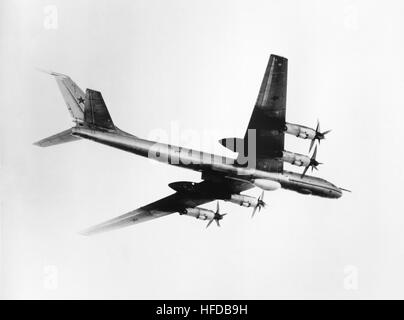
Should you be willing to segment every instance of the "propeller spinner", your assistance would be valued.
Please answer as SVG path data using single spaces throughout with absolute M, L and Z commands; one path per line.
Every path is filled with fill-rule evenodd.
M 220 227 L 220 223 L 219 221 L 223 219 L 223 218 L 226 214 L 227 213 L 223 214 L 218 213 L 220 212 L 219 202 L 217 202 L 217 208 L 215 213 L 213 219 L 209 221 L 206 227 L 207 228 L 211 225 L 213 221 L 216 221 L 217 226 Z
M 320 145 L 320 141 L 323 139 L 325 139 L 325 135 L 332 131 L 330 130 L 328 130 L 324 132 L 320 132 L 320 124 L 318 120 L 317 119 L 317 124 L 315 132 L 315 136 L 311 141 L 309 151 L 310 152 L 315 143 L 316 139 Z

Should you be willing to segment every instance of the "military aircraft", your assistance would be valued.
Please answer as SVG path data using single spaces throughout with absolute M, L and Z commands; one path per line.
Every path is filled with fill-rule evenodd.
M 92 227 L 81 233 L 88 235 L 123 227 L 147 221 L 174 213 L 194 217 L 198 219 L 208 221 L 207 228 L 214 220 L 218 226 L 225 215 L 220 213 L 219 200 L 228 201 L 244 207 L 253 207 L 253 215 L 265 205 L 263 192 L 281 188 L 295 191 L 304 194 L 330 198 L 340 198 L 343 191 L 348 191 L 320 178 L 306 175 L 307 169 L 315 170 L 320 163 L 316 160 L 317 145 L 311 157 L 284 150 L 284 135 L 289 134 L 304 139 L 310 140 L 310 152 L 316 140 L 320 142 L 329 131 L 321 132 L 318 122 L 316 129 L 285 122 L 288 60 L 282 56 L 271 55 L 265 72 L 257 99 L 244 138 L 225 138 L 218 142 L 239 155 L 235 159 L 143 139 L 120 130 L 113 122 L 100 92 L 89 89 L 84 93 L 68 76 L 53 72 L 48 72 L 54 76 L 75 124 L 72 128 L 36 142 L 38 146 L 45 147 L 82 139 L 86 139 L 169 164 L 194 170 L 201 172 L 201 182 L 182 181 L 170 183 L 169 187 L 173 189 L 175 193 L 120 216 Z M 304 167 L 303 173 L 297 173 L 284 170 L 283 165 L 285 161 L 296 166 Z M 263 190 L 261 195 L 257 198 L 241 193 L 256 186 Z M 218 200 L 216 212 L 198 206 Z

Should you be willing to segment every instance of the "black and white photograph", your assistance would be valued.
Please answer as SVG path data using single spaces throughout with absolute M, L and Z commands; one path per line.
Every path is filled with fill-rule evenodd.
M 404 298 L 404 211 L 401 196 L 404 174 L 400 162 L 403 158 L 404 80 L 404 2 L 396 0 L 377 1 L 353 0 L 251 0 L 83 0 L 1 0 L 0 11 L 0 300 L 142 300 L 161 301 L 150 314 L 183 318 L 219 315 L 249 316 L 251 300 L 400 300 Z M 190 308 L 180 302 L 186 301 L 213 301 Z

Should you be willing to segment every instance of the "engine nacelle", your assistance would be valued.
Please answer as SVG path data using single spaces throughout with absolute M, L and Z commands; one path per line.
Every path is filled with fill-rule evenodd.
M 272 180 L 264 179 L 255 179 L 253 182 L 255 186 L 256 186 L 264 190 L 271 191 L 279 189 L 281 187 L 280 183 Z
M 198 184 L 194 182 L 182 181 L 177 181 L 179 182 L 174 182 L 169 184 L 168 186 L 174 190 L 178 192 L 186 193 L 190 193 L 194 192 L 195 188 L 197 185 Z
M 304 139 L 314 139 L 316 136 L 316 132 L 314 129 L 304 126 L 295 124 L 287 123 L 285 125 L 285 133 L 296 136 L 296 137 Z
M 187 215 L 202 220 L 213 220 L 215 216 L 215 212 L 212 211 L 207 209 L 199 208 L 195 207 L 197 208 L 187 208 L 180 212 L 181 215 Z
M 282 154 L 282 160 L 296 166 L 304 166 L 306 167 L 310 165 L 311 161 L 310 157 L 300 154 L 287 151 L 283 151 Z
M 231 199 L 225 199 L 225 201 L 228 201 L 237 204 L 241 206 L 248 207 L 253 207 L 257 206 L 258 202 L 257 198 L 251 196 L 236 194 L 232 194 L 230 198 Z

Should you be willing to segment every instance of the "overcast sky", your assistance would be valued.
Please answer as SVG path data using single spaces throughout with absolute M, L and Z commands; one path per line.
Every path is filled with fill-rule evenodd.
M 168 298 L 231 298 L 404 298 L 404 221 L 401 190 L 403 183 L 402 150 L 404 26 L 402 1 L 170 1 L 6 1 L 0 3 L 0 162 L 1 193 L 0 294 L 5 298 Z M 176 181 L 200 181 L 198 173 L 161 164 L 88 141 L 80 141 L 48 148 L 33 147 L 33 142 L 70 127 L 72 123 L 62 97 L 53 78 L 35 70 L 41 68 L 68 74 L 80 86 L 101 91 L 115 125 L 144 139 L 166 134 L 166 141 L 209 152 L 233 155 L 216 142 L 222 137 L 243 137 L 270 53 L 289 58 L 287 121 L 314 127 L 318 117 L 324 130 L 334 129 L 321 144 L 317 159 L 324 163 L 315 174 L 354 192 L 335 201 L 282 190 L 266 193 L 267 208 L 251 219 L 251 210 L 222 202 L 223 212 L 228 212 L 220 228 L 213 226 L 206 230 L 204 222 L 175 214 L 143 224 L 93 237 L 82 237 L 76 233 L 89 226 L 137 208 L 171 193 L 167 184 Z M 285 149 L 306 154 L 310 142 L 287 136 Z M 254 189 L 246 193 L 259 196 L 260 190 Z M 214 208 L 215 202 L 203 207 Z M 286 166 L 300 172 L 300 168 Z

